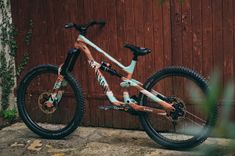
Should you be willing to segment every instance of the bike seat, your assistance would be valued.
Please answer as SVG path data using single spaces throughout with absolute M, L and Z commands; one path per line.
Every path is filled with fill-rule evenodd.
M 152 51 L 150 49 L 141 47 L 138 47 L 134 45 L 129 44 L 125 44 L 124 47 L 127 48 L 128 48 L 133 52 L 134 56 L 138 57 L 139 56 L 143 56 L 148 54 Z

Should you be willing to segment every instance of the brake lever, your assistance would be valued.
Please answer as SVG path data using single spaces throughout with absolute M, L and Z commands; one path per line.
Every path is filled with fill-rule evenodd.
M 88 27 L 95 25 L 100 25 L 101 27 L 105 26 L 106 22 L 103 20 L 97 21 L 93 20 L 91 21 L 87 24 L 87 28 Z
M 71 28 L 72 28 L 76 25 L 73 23 L 69 23 L 65 24 L 64 28 L 68 29 Z
M 102 27 L 106 25 L 106 22 L 104 20 L 100 20 L 100 21 L 95 22 L 100 25 Z

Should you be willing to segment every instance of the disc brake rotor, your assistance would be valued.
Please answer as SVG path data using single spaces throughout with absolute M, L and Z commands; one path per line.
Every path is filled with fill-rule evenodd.
M 40 95 L 38 99 L 38 104 L 41 111 L 46 114 L 51 114 L 55 112 L 56 111 L 56 107 L 53 106 L 53 105 L 49 107 L 47 103 L 51 95 L 51 93 L 49 92 L 44 92 L 41 94 Z

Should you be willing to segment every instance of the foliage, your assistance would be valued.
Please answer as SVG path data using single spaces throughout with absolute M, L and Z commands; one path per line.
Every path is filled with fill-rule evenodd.
M 9 12 L 10 5 L 10 0 L 0 0 L 0 17 L 1 21 L 0 26 L 0 49 L 1 47 L 0 54 L 0 86 L 2 94 L 1 95 L 1 101 L 2 109 L 5 110 L 9 107 L 9 97 L 12 92 L 12 89 L 15 85 L 15 77 L 20 75 L 21 71 L 23 70 L 29 59 L 28 47 L 30 46 L 32 36 L 33 28 L 33 22 L 31 19 L 29 22 L 29 28 L 24 39 L 24 42 L 27 47 L 27 51 L 25 52 L 23 57 L 19 64 L 17 69 L 15 69 L 15 67 L 14 60 L 16 55 L 17 49 L 16 36 L 17 38 L 17 32 L 15 27 L 11 20 L 11 18 Z
M 222 87 L 220 80 L 220 75 L 218 71 L 216 71 L 212 74 L 211 79 L 209 84 L 210 88 L 210 91 L 209 91 L 207 99 L 204 99 L 201 106 L 202 106 L 204 111 L 210 112 L 212 110 L 216 108 L 219 101 L 222 101 L 222 107 L 223 105 L 221 112 L 217 112 L 220 114 L 217 117 L 218 120 L 216 125 L 213 131 L 213 135 L 217 137 L 219 137 L 235 139 L 235 134 L 234 130 L 235 128 L 235 124 L 234 122 L 230 120 L 229 116 L 233 113 L 233 104 L 233 100 L 235 91 L 235 87 L 233 82 L 232 81 L 228 82 L 224 89 Z M 203 153 L 203 155 L 209 155 L 212 153 L 218 153 L 215 155 L 234 154 L 235 154 L 234 147 L 235 146 L 234 141 L 229 141 L 228 143 L 223 146 L 227 146 L 226 148 L 221 146 L 215 145 L 211 145 L 202 147 L 201 149 Z
M 5 56 L 5 52 L 3 51 L 1 51 L 0 56 L 0 63 L 1 61 L 0 68 L 0 74 L 1 80 L 0 84 L 2 92 L 1 98 L 2 102 L 2 109 L 5 110 L 8 108 L 9 104 L 9 96 L 11 93 L 11 89 L 14 85 L 15 84 L 14 75 L 14 66 L 12 64 L 11 59 L 8 63 Z
M 16 109 L 15 108 L 13 109 L 9 109 L 0 111 L 0 114 L 1 116 L 9 121 L 14 121 L 16 119 L 17 113 Z
M 31 43 L 33 28 L 33 22 L 31 19 L 29 22 L 28 30 L 24 39 L 24 42 L 27 47 L 26 51 L 25 52 L 23 58 L 20 62 L 16 70 L 16 77 L 18 77 L 20 75 L 24 68 L 27 64 L 29 60 L 29 47 Z
M 0 0 L 0 6 L 1 18 L 2 20 L 0 26 L 0 40 L 1 44 L 0 59 L 0 77 L 1 81 L 0 84 L 2 92 L 1 98 L 2 102 L 2 109 L 5 110 L 8 108 L 9 104 L 9 96 L 15 84 L 14 65 L 14 57 L 16 54 L 17 49 L 16 42 L 15 38 L 17 33 L 16 32 L 14 25 L 12 24 L 10 19 L 11 19 L 10 15 L 8 14 L 9 2 L 9 1 Z

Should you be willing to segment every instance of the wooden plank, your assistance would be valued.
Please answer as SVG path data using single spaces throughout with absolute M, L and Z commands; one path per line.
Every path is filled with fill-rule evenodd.
M 235 60 L 234 62 L 235 57 L 235 53 L 233 53 L 233 80 L 235 76 Z M 233 52 L 235 49 L 235 27 L 233 27 Z M 235 8 L 235 2 L 233 2 L 232 6 L 233 4 L 233 25 L 235 25 L 235 11 L 234 6 Z M 235 111 L 235 102 L 233 102 L 233 111 Z M 235 119 L 235 113 L 233 116 L 233 119 Z M 234 96 L 235 98 L 235 95 Z
M 214 0 L 212 4 L 213 20 L 213 66 L 221 70 L 223 69 L 223 44 L 222 46 L 223 41 L 222 26 L 223 28 L 222 21 L 222 0 Z M 223 76 L 222 77 L 223 79 Z
M 193 66 L 192 59 L 193 61 L 192 39 L 192 6 L 191 1 L 184 1 L 186 2 L 182 3 L 182 59 L 183 65 L 187 67 L 188 68 L 192 68 Z M 187 84 L 184 84 L 188 82 L 185 80 L 182 85 L 181 87 L 182 93 L 184 97 L 187 96 L 188 91 L 186 89 Z
M 125 25 L 125 14 L 124 10 L 125 6 L 125 1 L 116 1 L 116 12 L 114 18 L 115 16 L 115 21 L 112 22 L 116 23 L 116 31 L 117 35 L 116 42 L 117 53 L 115 54 L 114 55 L 117 60 L 124 64 L 127 64 L 127 59 L 128 59 L 123 51 L 127 50 L 123 48 L 123 45 L 125 41 L 125 31 L 124 33 Z M 122 112 L 114 111 L 113 112 L 113 126 L 117 128 L 121 128 L 124 123 L 124 115 Z M 119 86 L 117 86 L 114 90 L 113 88 L 114 93 L 121 93 L 121 90 Z M 113 42 L 115 42 L 114 39 Z M 114 82 L 115 84 L 115 81 Z M 114 91 L 115 90 L 117 91 Z
M 144 46 L 144 13 L 143 15 L 144 11 L 143 5 L 144 7 L 144 2 L 141 0 L 136 0 L 134 4 L 133 3 L 134 11 L 135 28 L 136 44 L 138 46 Z M 138 70 L 138 75 L 136 75 L 136 79 L 137 79 L 142 82 L 143 82 L 145 77 L 144 78 L 143 70 Z M 136 67 L 136 69 L 139 69 L 143 67 L 144 66 L 142 58 L 140 58 L 138 63 Z
M 172 64 L 172 44 L 171 40 L 172 36 L 171 23 L 171 1 L 167 1 L 163 4 L 162 9 L 162 22 L 163 40 L 163 51 L 164 55 L 163 56 L 164 66 L 168 66 Z
M 172 0 L 174 1 L 171 1 L 171 10 L 172 36 L 172 61 L 173 65 L 181 65 L 183 64 L 182 57 L 182 43 L 183 45 L 182 38 L 182 7 L 180 2 L 176 0 Z M 180 97 L 183 96 L 183 92 L 182 88 L 183 84 L 182 81 L 179 81 L 179 78 L 175 77 L 173 78 L 172 79 L 172 83 L 171 88 L 172 86 L 172 91 L 171 96 L 179 95 Z M 182 83 L 179 83 L 180 82 Z
M 182 17 L 181 19 L 182 15 L 181 5 L 180 2 L 178 0 L 174 0 L 172 1 L 171 2 L 171 14 L 172 32 L 172 61 L 173 65 L 182 65 Z
M 83 53 L 80 53 L 74 68 L 74 74 L 80 83 L 85 97 L 85 113 L 83 119 L 82 125 L 86 126 L 90 126 L 90 116 L 91 114 L 90 109 L 90 105 L 89 101 L 86 96 L 88 91 L 89 80 L 88 75 L 88 65 L 87 60 L 84 55 Z M 84 0 L 80 0 L 78 1 L 76 0 L 76 4 L 74 4 L 75 10 L 75 15 L 73 12 L 72 15 L 73 15 L 71 21 L 77 23 L 84 23 L 85 13 L 84 4 Z M 70 37 L 74 40 L 72 43 L 75 41 L 78 34 L 78 32 L 74 30 L 73 32 L 72 30 L 72 37 Z
M 187 68 L 192 68 L 193 66 L 192 59 L 192 16 L 192 9 L 193 9 L 191 5 L 191 1 L 185 1 L 182 5 L 182 43 L 183 41 L 182 48 L 182 53 L 183 53 L 182 57 L 184 66 L 189 67 Z
M 84 64 L 86 68 L 87 76 L 89 75 L 89 77 L 86 77 L 86 81 L 88 81 L 87 86 L 87 94 L 93 94 L 91 93 L 96 92 L 96 88 L 94 87 L 97 87 L 95 74 L 94 75 L 94 70 L 89 67 L 88 63 L 85 63 Z M 80 12 L 82 13 L 79 15 L 83 16 L 82 23 L 86 23 L 90 20 L 93 19 L 93 1 L 91 0 L 84 0 L 83 3 L 83 7 L 84 12 Z M 90 115 L 90 125 L 92 126 L 96 126 L 98 125 L 98 121 L 95 119 L 99 119 L 97 117 L 97 109 L 94 100 L 90 100 L 89 98 L 88 102 Z M 85 54 L 82 54 L 81 57 L 87 62 L 87 58 L 86 58 Z M 90 39 L 91 35 L 90 33 L 86 36 Z
M 120 61 L 118 58 L 120 55 L 122 51 L 121 47 L 118 44 L 118 37 L 120 32 L 118 30 L 119 25 L 117 19 L 117 2 L 115 1 L 116 2 L 107 1 L 107 12 L 106 19 L 107 23 L 105 27 L 108 31 L 108 34 L 106 34 L 109 39 L 107 42 L 108 48 L 107 46 L 108 52 L 109 54 Z M 119 118 L 120 114 L 120 112 L 112 111 L 110 110 L 105 112 L 105 125 L 107 125 L 109 127 L 117 127 L 121 125 L 121 119 Z M 119 85 L 112 79 L 111 83 L 110 80 L 111 76 L 107 77 L 107 78 L 111 88 L 115 95 L 116 95 L 116 97 L 118 92 L 120 95 L 121 91 Z M 103 105 L 107 105 L 111 104 L 107 101 L 104 102 Z M 115 65 L 114 68 L 116 68 Z
M 224 62 L 223 66 L 224 70 L 223 76 L 224 74 L 224 80 L 226 84 L 228 80 L 232 80 L 232 78 L 234 78 L 233 60 L 234 61 L 233 55 L 234 51 L 233 46 L 233 32 L 234 34 L 233 27 L 233 0 L 223 0 L 223 38 L 223 44 Z
M 105 30 L 101 33 L 104 35 L 105 39 L 105 47 L 104 47 L 106 52 L 107 52 L 111 55 L 115 54 L 114 53 L 114 51 L 110 51 L 110 46 L 111 48 L 110 41 L 110 35 L 108 34 L 112 34 L 110 29 L 109 28 L 110 24 L 110 20 L 112 17 L 113 19 L 112 14 L 110 19 L 110 17 L 109 13 L 112 13 L 111 9 L 114 7 L 110 5 L 112 5 L 115 3 L 111 3 L 107 0 L 103 3 L 105 3 L 104 11 L 104 15 L 103 15 L 102 19 L 106 21 L 106 24 L 104 28 L 101 28 Z M 100 112 L 102 112 L 104 116 L 104 126 L 107 127 L 112 127 L 113 125 L 113 112 L 112 110 L 104 111 L 104 110 Z M 106 73 L 105 78 L 107 79 L 109 86 L 110 84 L 111 89 L 113 89 L 113 85 L 111 85 L 116 83 L 112 83 L 111 79 L 110 81 L 111 76 L 107 74 Z M 103 96 L 105 96 L 105 97 L 102 102 L 101 104 L 102 106 L 110 104 L 106 97 L 102 91 Z M 103 60 L 103 57 L 102 58 Z
M 108 41 L 107 43 L 108 38 L 107 33 L 108 35 L 108 31 L 104 26 L 103 28 L 97 27 L 93 27 L 95 28 L 90 28 L 94 30 L 94 34 L 96 34 L 94 37 L 94 43 L 96 43 L 100 47 L 106 51 L 107 51 L 108 45 Z M 102 0 L 100 1 L 93 1 L 93 19 L 99 20 L 100 19 L 104 19 L 107 15 L 107 4 L 106 0 Z M 98 108 L 101 104 L 102 105 L 109 103 L 106 99 L 105 101 L 99 101 L 94 108 L 95 109 L 97 109 L 98 113 L 98 125 L 100 126 L 104 126 L 105 124 L 105 115 L 103 110 L 99 110 Z M 95 59 L 100 62 L 105 61 L 104 57 L 103 55 L 99 55 L 99 53 L 94 51 L 95 57 L 96 55 Z M 97 92 L 94 93 L 103 93 L 103 88 L 102 90 L 100 86 L 97 86 L 101 89 L 96 89 Z M 104 75 L 107 81 L 110 82 L 108 78 L 111 77 L 107 74 Z
M 153 47 L 151 54 L 150 54 L 153 61 L 151 61 L 154 68 L 154 70 L 153 72 L 162 68 L 163 68 L 164 64 L 164 43 L 164 38 L 165 38 L 163 33 L 164 33 L 165 28 L 170 27 L 170 25 L 166 24 L 164 28 L 163 23 L 163 11 L 162 7 L 163 7 L 166 5 L 165 3 L 169 3 L 167 2 L 166 1 L 162 6 L 158 1 L 154 1 L 153 4 L 152 13 L 153 11 L 152 23 L 153 21 L 153 30 L 152 34 L 154 38 L 153 39 L 153 44 L 155 45 L 152 45 Z M 164 16 L 166 16 L 165 14 Z
M 201 4 L 201 0 L 192 0 L 192 26 L 193 44 L 193 69 L 200 73 L 202 73 L 202 28 L 201 30 L 202 26 Z
M 134 0 L 130 0 L 125 2 L 125 23 L 125 41 L 126 43 L 135 44 L 135 31 L 134 26 L 135 28 L 134 10 L 133 6 L 134 2 Z M 134 116 L 131 115 L 127 113 L 123 113 L 122 124 L 123 124 L 122 127 L 128 129 L 126 128 L 136 129 L 138 126 L 138 119 Z M 128 65 L 131 61 L 133 57 L 133 56 L 129 49 L 125 49 L 125 51 L 127 51 L 126 55 L 121 55 L 124 57 L 126 57 L 126 61 Z M 137 95 L 137 91 L 134 89 L 128 89 L 130 96 L 135 95 Z M 132 76 L 135 77 L 138 75 L 139 70 L 136 68 L 134 72 L 135 74 Z M 141 61 L 143 61 L 142 58 Z
M 173 59 L 172 52 L 173 54 L 172 45 L 172 27 L 173 25 L 171 23 L 171 5 L 172 1 L 165 1 L 165 2 L 162 6 L 162 30 L 163 48 L 163 56 L 162 60 L 158 60 L 161 62 L 163 59 L 163 67 L 170 66 L 173 64 Z M 173 91 L 172 83 L 172 79 L 171 81 L 165 82 L 164 81 L 163 88 L 164 86 L 163 90 L 165 95 L 171 96 Z
M 203 52 L 203 56 L 202 60 L 203 64 L 203 76 L 206 76 L 204 77 L 209 78 L 209 76 L 213 69 L 213 59 L 212 42 L 212 35 L 213 37 L 212 30 L 212 1 L 210 0 L 203 0 L 202 3 L 202 19 L 203 41 L 202 40 L 203 44 L 202 50 Z
M 145 1 L 144 5 L 143 6 L 143 22 L 144 26 L 143 28 L 144 34 L 143 32 L 144 38 L 144 46 L 148 48 L 153 49 L 154 45 L 153 32 L 153 27 L 154 25 L 152 19 L 153 21 L 153 5 L 155 5 L 155 1 L 153 4 L 153 1 L 149 0 L 150 1 Z M 148 77 L 155 71 L 154 66 L 154 61 L 149 61 L 152 57 L 152 55 L 156 55 L 157 54 L 152 51 L 153 52 L 143 57 L 140 57 L 140 61 L 143 61 L 143 67 L 142 65 L 141 69 L 146 69 L 144 70 L 143 71 L 143 76 L 144 76 L 143 80 L 145 81 L 147 77 Z M 146 8 L 148 9 L 145 9 Z
M 54 18 L 55 14 L 53 7 L 54 7 L 54 3 L 51 1 L 46 1 L 48 2 L 44 3 L 44 7 L 46 11 L 49 14 L 45 17 L 47 18 L 46 26 L 47 36 L 46 40 L 49 46 L 50 46 L 47 51 L 48 59 L 48 63 L 55 64 L 56 64 L 56 57 L 55 53 L 57 50 L 57 39 L 55 35 L 55 30 L 57 26 L 56 26 Z

